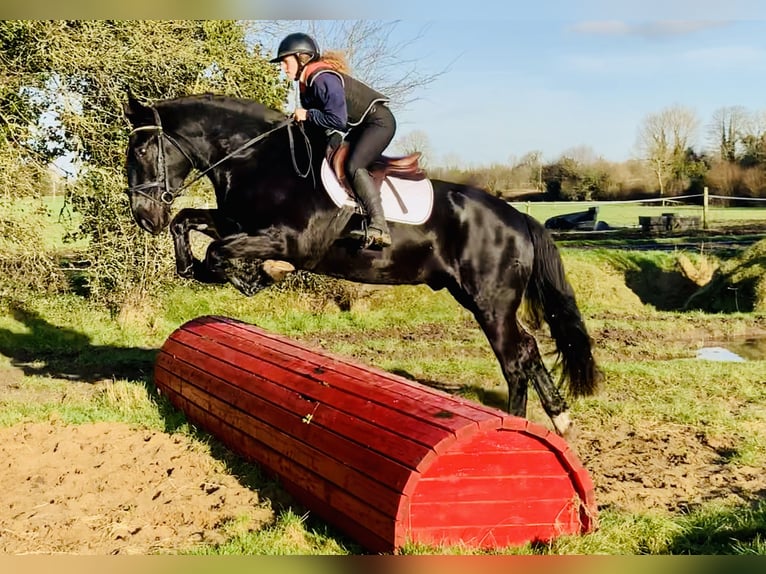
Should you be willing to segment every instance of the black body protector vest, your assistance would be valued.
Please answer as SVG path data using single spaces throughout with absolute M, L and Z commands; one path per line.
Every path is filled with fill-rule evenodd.
M 350 129 L 362 123 L 369 112 L 377 104 L 385 104 L 389 102 L 389 98 L 378 92 L 362 82 L 346 74 L 337 71 L 329 67 L 321 66 L 315 71 L 311 71 L 307 79 L 306 83 L 309 87 L 319 75 L 326 73 L 334 74 L 339 77 L 344 87 L 348 116 L 347 128 Z

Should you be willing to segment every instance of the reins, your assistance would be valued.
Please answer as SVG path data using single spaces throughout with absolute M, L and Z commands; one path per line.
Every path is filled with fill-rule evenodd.
M 136 127 L 130 132 L 129 136 L 141 131 L 155 131 L 158 136 L 158 151 L 157 166 L 160 179 L 130 187 L 125 191 L 129 194 L 137 193 L 152 200 L 170 205 L 181 193 L 221 164 L 251 146 L 284 127 L 288 127 L 292 163 L 296 173 L 304 179 L 312 170 L 310 141 L 301 127 L 306 143 L 309 156 L 308 168 L 305 173 L 301 173 L 296 163 L 293 136 L 290 126 L 295 120 L 291 117 L 287 118 L 271 129 L 250 139 L 240 146 L 199 173 L 194 177 L 175 190 L 170 190 L 165 158 L 164 139 L 166 139 L 178 149 L 190 163 L 193 169 L 198 169 L 191 157 L 174 138 L 167 134 L 163 129 L 159 115 L 156 109 L 152 108 L 156 124 Z M 159 199 L 145 192 L 145 190 L 157 187 L 164 187 Z
M 294 170 L 299 177 L 306 178 L 310 172 L 314 181 L 314 187 L 316 187 L 316 181 L 313 177 L 312 162 L 312 150 L 310 141 L 304 130 L 303 125 L 299 123 L 299 127 L 304 138 L 308 159 L 308 165 L 304 174 L 301 172 L 297 164 L 295 153 L 294 139 L 292 131 L 288 125 L 288 135 L 290 144 L 291 158 Z

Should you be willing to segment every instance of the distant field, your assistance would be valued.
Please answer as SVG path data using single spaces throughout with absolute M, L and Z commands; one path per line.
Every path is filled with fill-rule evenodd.
M 510 202 L 516 209 L 529 214 L 542 222 L 551 217 L 574 212 L 586 210 L 593 206 L 597 206 L 599 211 L 597 220 L 605 222 L 613 227 L 639 227 L 639 216 L 659 216 L 665 213 L 673 213 L 679 216 L 694 216 L 703 217 L 703 210 L 701 206 L 673 204 L 663 206 L 655 204 L 649 205 L 634 203 L 564 202 Z M 712 226 L 761 221 L 766 224 L 766 202 L 761 202 L 763 207 L 708 207 L 708 225 Z
M 69 205 L 67 205 L 63 195 L 47 196 L 37 199 L 27 199 L 15 200 L 3 206 L 5 218 L 23 221 L 25 225 L 40 226 L 42 246 L 45 250 L 56 251 L 84 248 L 87 243 L 80 241 L 73 243 L 64 243 L 64 238 L 68 232 L 74 231 L 80 220 L 79 214 L 74 213 Z
M 598 220 L 606 223 L 612 227 L 638 228 L 640 216 L 659 216 L 664 213 L 672 213 L 682 216 L 698 216 L 702 219 L 702 208 L 698 206 L 680 205 L 648 205 L 636 203 L 560 202 L 510 202 L 516 209 L 527 213 L 542 222 L 553 216 L 585 210 L 593 206 L 599 206 Z M 33 200 L 18 201 L 13 203 L 13 209 L 21 213 L 31 213 L 44 207 L 46 213 L 42 224 L 45 228 L 43 234 L 44 247 L 53 250 L 68 250 L 84 248 L 87 243 L 81 242 L 64 244 L 63 239 L 66 233 L 75 229 L 79 219 L 79 214 L 73 213 L 70 207 L 66 205 L 63 196 L 56 196 Z M 766 202 L 761 202 L 764 207 L 738 207 L 734 208 L 710 207 L 708 211 L 708 227 L 712 228 L 733 226 L 739 224 L 766 224 Z M 183 205 L 192 204 L 203 206 L 202 202 L 196 198 L 184 198 Z

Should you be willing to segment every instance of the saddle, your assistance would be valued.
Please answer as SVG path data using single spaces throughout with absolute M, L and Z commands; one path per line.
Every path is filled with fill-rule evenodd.
M 415 152 L 405 156 L 393 157 L 381 155 L 367 168 L 378 188 L 380 188 L 382 181 L 389 176 L 416 182 L 427 178 L 426 172 L 419 165 L 419 160 L 422 152 Z M 345 141 L 336 146 L 328 146 L 326 153 L 326 158 L 341 186 L 353 197 L 352 189 L 348 182 L 344 168 L 349 151 L 349 144 Z

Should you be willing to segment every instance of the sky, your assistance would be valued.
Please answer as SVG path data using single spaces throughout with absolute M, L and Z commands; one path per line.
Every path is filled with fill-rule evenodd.
M 464 2 L 396 0 L 361 8 L 359 2 L 336 0 L 331 3 L 291 2 L 292 10 L 276 9 L 276 15 L 328 18 L 398 19 L 392 42 L 409 45 L 403 55 L 415 61 L 421 73 L 438 73 L 438 79 L 413 94 L 417 100 L 403 108 L 395 107 L 399 138 L 416 131 L 426 134 L 432 162 L 440 166 L 458 160 L 462 166 L 512 162 L 530 152 L 541 152 L 544 160 L 552 161 L 577 148 L 619 163 L 640 156 L 637 144 L 640 126 L 646 118 L 676 104 L 694 112 L 700 124 L 694 146 L 699 152 L 708 145 L 707 129 L 717 109 L 740 106 L 753 113 L 766 112 L 766 4 L 758 0 L 607 0 L 542 0 L 520 2 L 511 0 L 469 0 Z M 240 0 L 242 5 L 253 6 L 253 0 Z M 255 0 L 262 9 L 267 0 Z
M 554 161 L 562 154 L 584 145 L 602 158 L 619 163 L 639 155 L 637 144 L 640 125 L 648 116 L 676 104 L 694 111 L 700 123 L 695 149 L 702 149 L 708 142 L 706 130 L 716 110 L 739 105 L 754 113 L 766 111 L 766 20 L 663 20 L 520 18 L 418 21 L 408 20 L 398 23 L 395 33 L 410 39 L 421 29 L 415 56 L 422 71 L 440 73 L 434 82 L 414 94 L 418 100 L 396 111 L 399 136 L 417 130 L 425 133 L 436 164 L 444 165 L 446 158 L 458 158 L 465 163 L 483 165 L 508 162 L 532 151 L 541 151 L 545 160 Z
M 434 82 L 412 94 L 418 99 L 404 108 L 395 108 L 399 138 L 417 130 L 426 134 L 432 162 L 440 165 L 453 158 L 464 164 L 482 165 L 511 162 L 530 152 L 540 151 L 545 161 L 555 161 L 561 154 L 582 147 L 607 160 L 621 162 L 638 156 L 636 145 L 640 124 L 650 115 L 677 104 L 695 111 L 700 124 L 695 150 L 707 145 L 706 130 L 716 110 L 739 105 L 754 113 L 766 111 L 766 4 L 760 0 L 468 0 L 390 0 L 374 3 L 351 0 L 215 0 L 170 0 L 160 3 L 137 0 L 116 10 L 94 0 L 77 0 L 66 4 L 65 14 L 46 1 L 41 15 L 33 11 L 39 0 L 7 0 L 0 12 L 5 17 L 131 18 L 348 19 L 398 20 L 391 40 L 408 46 L 402 55 L 416 61 L 421 72 L 440 74 Z

